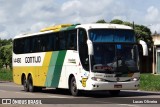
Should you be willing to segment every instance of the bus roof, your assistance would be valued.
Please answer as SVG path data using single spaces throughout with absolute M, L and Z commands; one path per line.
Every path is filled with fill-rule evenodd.
M 21 34 L 14 37 L 13 39 L 22 38 L 30 36 L 42 35 L 44 34 L 56 32 L 61 31 L 69 30 L 79 28 L 83 28 L 87 30 L 92 29 L 101 29 L 99 28 L 103 29 L 102 28 L 106 29 L 104 28 L 109 29 L 129 29 L 131 30 L 132 28 L 128 26 L 124 25 L 116 24 L 100 23 L 102 24 L 98 23 L 94 23 L 96 24 L 64 24 L 53 26 L 47 27 L 41 30 L 40 31 L 40 32 L 28 34 Z
M 94 24 L 85 24 L 77 25 L 76 28 L 84 28 L 89 30 L 90 29 L 97 29 L 101 28 L 112 29 L 133 29 L 129 26 L 117 24 L 103 23 L 96 23 Z

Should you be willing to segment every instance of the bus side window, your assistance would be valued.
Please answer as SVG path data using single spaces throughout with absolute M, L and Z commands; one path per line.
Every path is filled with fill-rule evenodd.
M 24 51 L 24 40 L 22 39 L 15 39 L 14 42 L 14 49 L 13 47 L 14 50 L 13 51 L 17 54 L 22 54 Z
M 69 31 L 68 36 L 67 35 L 68 40 L 67 43 L 68 41 L 67 48 L 67 49 L 72 50 L 77 50 L 77 30 L 73 30 L 75 31 Z
M 52 44 L 54 40 L 53 41 L 53 37 L 51 33 L 50 35 L 48 35 L 47 50 L 48 51 L 53 51 L 53 45 Z
M 59 44 L 60 42 L 59 37 L 59 33 L 56 33 L 55 36 L 55 42 L 56 42 L 54 47 L 56 51 L 60 49 L 60 45 Z
M 24 52 L 22 53 L 29 53 L 31 49 L 30 48 L 30 40 L 29 39 L 31 38 L 25 38 L 24 41 Z
M 48 35 L 46 34 L 47 35 L 43 36 L 40 37 L 41 41 L 41 45 L 39 46 L 42 48 L 40 48 L 42 52 L 43 52 L 47 51 L 48 39 Z
M 60 50 L 66 50 L 66 37 L 65 32 L 60 32 L 60 37 L 59 35 L 60 40 L 59 38 L 60 43 L 59 41 Z
M 59 48 L 59 37 L 58 33 L 51 33 L 48 38 L 49 38 L 47 43 L 48 45 L 48 51 L 57 51 Z
M 36 42 L 35 40 L 36 43 L 35 44 L 36 48 L 35 49 L 36 51 L 34 52 L 39 52 L 40 50 L 40 46 L 41 42 L 40 38 L 36 38 Z
M 74 46 L 74 50 L 77 50 L 77 28 L 73 33 L 72 35 L 74 36 L 73 42 L 74 40 L 73 44 Z
M 37 41 L 38 41 L 36 37 L 33 37 L 31 41 L 32 43 L 31 48 L 31 52 L 37 52 L 37 48 L 38 50 L 37 45 Z
M 70 42 L 69 46 L 71 50 L 74 50 L 75 49 L 74 40 L 75 38 L 73 37 L 75 37 L 72 33 L 70 36 Z

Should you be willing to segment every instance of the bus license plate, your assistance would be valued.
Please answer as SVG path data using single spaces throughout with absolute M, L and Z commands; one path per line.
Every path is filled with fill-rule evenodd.
M 122 85 L 114 85 L 114 88 L 122 88 Z

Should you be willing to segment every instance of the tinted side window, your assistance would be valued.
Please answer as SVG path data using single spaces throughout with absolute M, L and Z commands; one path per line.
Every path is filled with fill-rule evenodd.
M 59 32 L 51 33 L 50 34 L 36 35 L 31 37 L 27 37 L 19 39 L 15 39 L 14 42 L 14 46 L 13 50 L 16 54 L 31 53 L 40 52 L 51 51 L 68 50 L 77 50 L 77 29 L 73 30 L 71 30 Z
M 67 40 L 67 49 L 72 50 L 77 50 L 77 30 L 70 30 L 72 31 L 68 31 Z
M 79 33 L 78 38 L 79 51 L 79 55 L 80 57 L 81 63 L 84 69 L 89 70 L 89 62 L 86 61 L 89 61 L 88 54 L 87 38 L 87 34 L 85 29 L 79 29 L 79 31 L 78 35 Z
M 13 49 L 14 53 L 19 54 L 23 52 L 24 48 L 24 44 L 22 40 L 23 39 L 16 39 L 14 40 Z
M 66 34 L 65 36 L 66 32 L 60 32 L 59 39 L 59 50 L 66 50 L 66 41 L 67 43 L 66 38 Z
M 48 34 L 40 37 L 40 52 L 44 52 L 47 51 L 47 46 L 48 48 L 47 44 L 48 46 Z
M 31 47 L 31 43 L 30 39 L 32 38 L 23 38 L 24 44 L 24 51 L 21 53 L 27 53 L 32 52 Z

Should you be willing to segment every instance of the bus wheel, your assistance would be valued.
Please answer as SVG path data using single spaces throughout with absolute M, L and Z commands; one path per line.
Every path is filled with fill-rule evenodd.
M 28 81 L 28 86 L 29 92 L 34 92 L 35 91 L 34 87 L 35 88 L 33 85 L 33 81 L 32 76 L 29 76 Z
M 70 81 L 70 88 L 69 86 L 70 91 L 73 96 L 77 96 L 81 93 L 80 92 L 77 88 L 77 86 L 76 82 L 75 77 L 72 77 Z
M 120 90 L 110 90 L 109 92 L 111 96 L 118 96 L 120 94 Z
M 24 75 L 23 80 L 22 82 L 24 83 L 22 83 L 24 88 L 24 91 L 28 92 L 29 90 L 26 78 Z
M 34 91 L 41 92 L 42 91 L 42 87 L 34 87 Z

